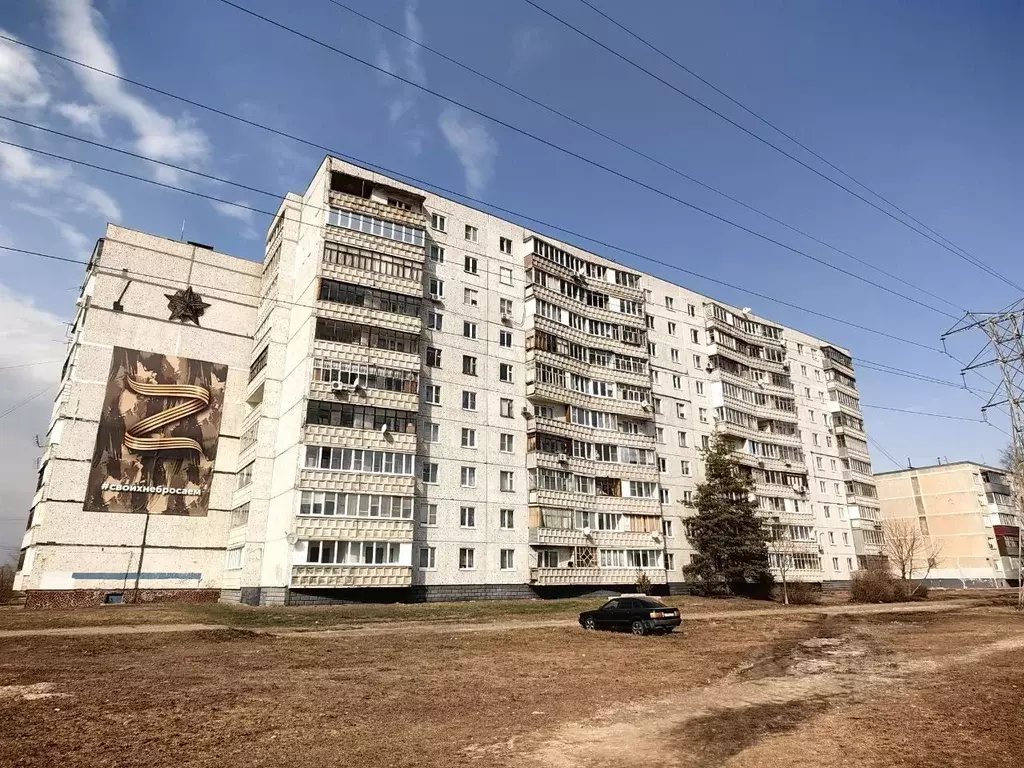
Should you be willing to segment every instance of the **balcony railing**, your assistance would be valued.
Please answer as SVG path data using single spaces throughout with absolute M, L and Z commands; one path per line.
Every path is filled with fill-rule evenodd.
M 664 584 L 667 580 L 666 571 L 659 569 L 610 568 L 592 567 L 594 568 L 531 568 L 531 583 L 541 586 L 582 585 L 599 585 L 618 586 L 633 585 L 642 571 L 653 584 Z

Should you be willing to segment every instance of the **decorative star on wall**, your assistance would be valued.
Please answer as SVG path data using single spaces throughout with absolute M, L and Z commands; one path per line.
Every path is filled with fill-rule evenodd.
M 201 296 L 194 292 L 192 288 L 189 286 L 172 294 L 164 294 L 169 299 L 168 307 L 171 311 L 170 320 L 178 320 L 182 322 L 191 322 L 200 326 L 199 319 L 210 305 L 202 300 Z

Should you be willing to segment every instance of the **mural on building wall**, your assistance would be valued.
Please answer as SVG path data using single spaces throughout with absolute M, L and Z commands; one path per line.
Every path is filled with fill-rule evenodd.
M 104 400 L 84 506 L 87 511 L 206 516 L 223 407 L 227 365 L 115 347 Z

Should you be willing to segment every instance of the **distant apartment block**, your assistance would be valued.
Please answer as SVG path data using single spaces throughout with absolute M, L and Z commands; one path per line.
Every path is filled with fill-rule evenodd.
M 353 599 L 436 600 L 568 595 L 630 588 L 642 572 L 663 592 L 686 589 L 683 568 L 693 553 L 686 536 L 693 494 L 703 475 L 701 450 L 716 431 L 726 436 L 754 486 L 764 518 L 787 528 L 794 545 L 789 577 L 839 585 L 881 553 L 880 516 L 853 364 L 847 350 L 510 222 L 329 157 L 304 193 L 286 197 L 268 231 L 263 264 L 112 226 L 91 259 L 42 461 L 17 582 L 36 604 L 170 597 L 281 604 Z
M 939 564 L 928 576 L 931 583 L 954 587 L 996 587 L 1019 586 L 1020 570 L 1020 522 L 1014 509 L 1009 473 L 1004 470 L 972 462 L 956 462 L 876 474 L 876 479 L 882 519 L 904 521 L 916 526 L 939 549 Z

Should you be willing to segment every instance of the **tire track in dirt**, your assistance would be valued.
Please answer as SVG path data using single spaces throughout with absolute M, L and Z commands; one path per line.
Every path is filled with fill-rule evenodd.
M 872 656 L 852 639 L 814 638 L 797 643 L 789 673 L 744 681 L 744 668 L 722 682 L 662 698 L 608 709 L 585 721 L 562 725 L 549 734 L 528 753 L 513 754 L 505 745 L 471 748 L 467 754 L 525 768 L 629 768 L 633 766 L 658 766 L 662 768 L 711 768 L 776 734 L 792 730 L 827 707 L 831 701 L 888 687 L 917 675 L 932 674 L 944 667 L 981 661 L 990 655 L 1024 649 L 1024 634 L 985 644 L 966 652 L 937 659 L 885 660 Z

